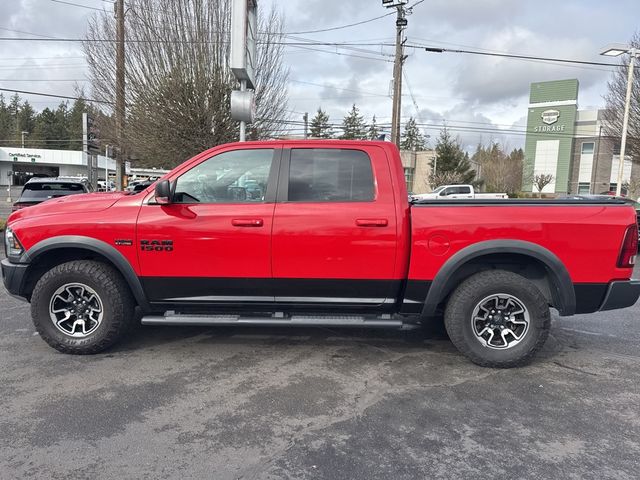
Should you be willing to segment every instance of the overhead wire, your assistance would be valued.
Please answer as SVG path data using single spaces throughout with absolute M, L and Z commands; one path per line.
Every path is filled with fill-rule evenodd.
M 98 11 L 105 11 L 104 8 L 100 8 L 72 2 L 64 0 L 49 0 L 54 3 L 55 3 L 68 5 Z M 106 2 L 109 3 L 113 3 L 111 2 Z
M 49 97 L 56 98 L 75 100 L 82 100 L 88 102 L 112 105 L 114 104 L 114 102 L 99 100 L 90 99 L 86 98 L 73 96 L 52 94 L 48 93 L 12 89 L 0 87 L 0 91 L 3 91 L 13 93 L 18 93 L 30 95 Z
M 372 18 L 365 20 L 353 23 L 340 26 L 326 28 L 320 29 L 303 31 L 293 32 L 286 32 L 285 34 L 297 35 L 298 34 L 309 34 L 326 32 L 344 29 L 372 22 L 386 17 L 395 14 L 395 12 L 389 12 L 389 13 Z

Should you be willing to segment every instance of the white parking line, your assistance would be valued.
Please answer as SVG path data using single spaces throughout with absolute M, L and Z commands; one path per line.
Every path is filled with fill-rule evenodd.
M 596 336 L 605 336 L 609 337 L 618 338 L 616 335 L 604 333 L 594 332 L 576 329 L 573 329 L 564 327 L 560 327 L 561 330 L 569 331 L 579 333 Z

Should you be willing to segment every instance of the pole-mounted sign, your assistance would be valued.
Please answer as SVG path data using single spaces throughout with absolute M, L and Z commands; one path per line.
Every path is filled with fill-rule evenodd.
M 252 123 L 254 119 L 255 109 L 254 93 L 246 88 L 255 89 L 255 70 L 257 51 L 257 0 L 232 0 L 231 35 L 230 66 L 233 73 L 240 83 L 240 91 L 232 91 L 231 102 L 231 117 L 240 122 L 240 142 L 245 140 L 246 123 Z
M 231 29 L 231 46 L 230 53 L 231 69 L 235 76 L 240 81 L 246 81 L 246 87 L 250 89 L 255 89 L 255 69 L 257 50 L 257 0 L 233 0 L 232 6 Z

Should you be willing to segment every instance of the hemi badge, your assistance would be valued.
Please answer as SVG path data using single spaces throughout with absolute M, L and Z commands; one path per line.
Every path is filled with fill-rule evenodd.
M 131 246 L 133 245 L 133 241 L 129 239 L 116 239 L 114 243 L 118 246 Z

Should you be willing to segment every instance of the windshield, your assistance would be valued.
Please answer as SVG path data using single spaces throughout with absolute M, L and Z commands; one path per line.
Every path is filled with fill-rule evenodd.
M 446 186 L 441 186 L 432 191 L 432 193 L 438 193 L 444 189 L 445 187 Z
M 24 186 L 19 202 L 38 202 L 53 198 L 69 195 L 85 193 L 86 191 L 83 185 L 79 183 L 72 183 L 49 182 L 45 183 L 31 183 Z

